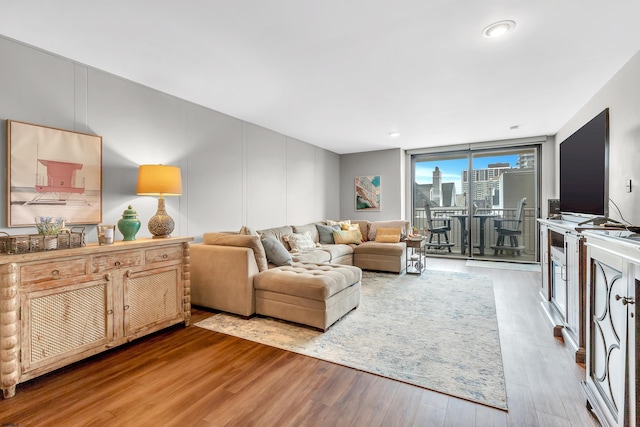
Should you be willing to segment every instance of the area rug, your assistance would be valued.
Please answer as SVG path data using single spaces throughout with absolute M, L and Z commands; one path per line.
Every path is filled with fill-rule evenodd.
M 540 264 L 523 263 L 505 262 L 490 261 L 474 260 L 466 260 L 466 266 L 471 267 L 476 267 L 497 269 L 510 270 L 520 271 L 535 272 L 540 272 L 541 270 Z
M 297 325 L 269 318 L 255 317 L 247 320 L 222 312 L 195 324 L 197 326 L 379 375 L 503 410 L 507 409 L 505 385 L 492 281 L 485 276 L 442 271 L 427 270 L 420 276 L 401 275 L 367 272 L 363 272 L 361 303 L 359 307 L 345 316 L 324 333 Z

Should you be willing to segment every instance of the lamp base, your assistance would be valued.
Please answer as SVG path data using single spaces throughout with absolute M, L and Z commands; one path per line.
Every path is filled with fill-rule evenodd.
M 163 197 L 158 198 L 158 209 L 156 213 L 149 221 L 148 225 L 148 229 L 153 236 L 153 238 L 167 238 L 172 236 L 170 236 L 174 229 L 175 224 L 173 219 L 168 215 L 165 209 L 165 202 Z

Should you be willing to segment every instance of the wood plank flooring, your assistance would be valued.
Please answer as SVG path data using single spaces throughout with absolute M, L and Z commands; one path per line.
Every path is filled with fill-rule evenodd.
M 571 354 L 561 341 L 553 337 L 551 326 L 545 318 L 539 303 L 540 273 L 465 267 L 465 260 L 429 259 L 429 268 L 483 274 L 493 278 L 509 407 L 508 413 L 381 377 L 195 327 L 175 327 L 19 385 L 15 398 L 0 400 L 0 425 L 25 426 L 546 426 L 598 426 L 597 422 L 586 409 L 580 382 L 584 377 L 584 369 L 574 363 Z M 192 321 L 197 322 L 213 313 L 194 308 Z

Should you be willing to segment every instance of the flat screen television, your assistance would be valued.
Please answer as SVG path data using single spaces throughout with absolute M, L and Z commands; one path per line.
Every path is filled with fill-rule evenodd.
M 608 198 L 609 112 L 608 107 L 584 125 L 560 144 L 560 210 L 563 215 L 575 215 L 589 217 L 608 217 L 609 196 Z

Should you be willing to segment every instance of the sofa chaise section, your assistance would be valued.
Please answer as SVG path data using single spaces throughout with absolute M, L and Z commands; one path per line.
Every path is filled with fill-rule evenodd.
M 354 266 L 324 264 L 320 265 L 295 263 L 291 266 L 280 266 L 258 274 L 254 279 L 256 306 L 256 314 L 276 318 L 306 325 L 325 331 L 334 323 L 359 305 L 362 270 Z

